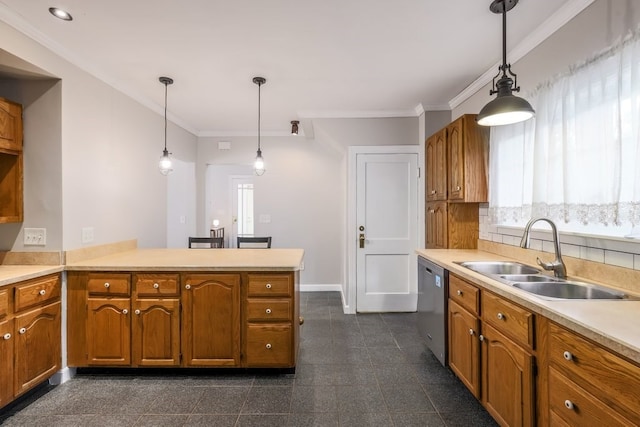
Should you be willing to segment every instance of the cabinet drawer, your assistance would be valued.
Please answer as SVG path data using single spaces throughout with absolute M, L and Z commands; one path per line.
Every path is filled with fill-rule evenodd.
M 92 272 L 89 276 L 87 288 L 90 295 L 107 295 L 130 296 L 130 275 L 127 273 L 99 273 L 93 274 Z
M 1 319 L 7 316 L 9 312 L 9 291 L 6 289 L 2 290 L 0 290 L 0 319 Z
M 500 331 L 517 340 L 522 344 L 527 345 L 533 348 L 534 344 L 534 317 L 533 313 L 489 292 L 484 292 L 482 299 L 482 320 L 492 325 Z
M 633 422 L 625 418 L 612 409 L 607 405 L 565 377 L 553 368 L 549 368 L 549 404 L 551 413 L 553 418 L 557 417 L 565 421 L 567 424 L 577 426 L 592 426 L 596 427 L 605 426 L 609 427 L 620 426 L 629 426 L 636 425 L 637 421 Z
M 290 325 L 252 325 L 248 325 L 247 338 L 246 361 L 248 366 L 253 367 L 267 367 L 271 366 L 288 367 L 292 366 L 292 330 Z
M 449 297 L 474 314 L 478 316 L 479 312 L 480 292 L 478 288 L 450 273 L 449 280 Z
M 138 297 L 143 297 L 177 296 L 179 293 L 179 278 L 178 274 L 138 274 L 134 277 L 136 293 Z
M 640 423 L 640 413 L 638 409 L 638 402 L 640 402 L 640 366 L 627 361 L 605 349 L 553 323 L 550 323 L 549 332 L 549 360 L 551 365 L 555 367 L 587 390 L 592 392 L 601 400 L 611 407 L 619 411 L 635 414 L 638 418 L 633 421 Z
M 59 275 L 49 276 L 36 279 L 20 284 L 15 287 L 15 311 L 17 312 L 29 307 L 38 305 L 56 300 L 60 298 L 61 289 Z
M 291 301 L 286 299 L 249 299 L 247 303 L 247 321 L 291 321 Z
M 266 275 L 248 274 L 248 296 L 291 296 L 292 292 L 292 281 L 290 275 Z

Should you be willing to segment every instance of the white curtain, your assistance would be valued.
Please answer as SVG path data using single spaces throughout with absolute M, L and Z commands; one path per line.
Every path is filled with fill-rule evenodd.
M 490 173 L 490 219 L 495 224 L 522 224 L 533 216 L 546 216 L 562 224 L 640 225 L 640 37 L 636 36 L 542 85 L 528 99 L 537 111 L 535 119 L 515 125 L 491 128 Z

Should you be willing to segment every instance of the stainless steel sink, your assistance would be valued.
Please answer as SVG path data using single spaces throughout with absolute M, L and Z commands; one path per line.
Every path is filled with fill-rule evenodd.
M 560 280 L 547 276 L 543 275 L 529 274 L 519 274 L 517 275 L 501 275 L 500 278 L 508 282 L 557 282 Z
M 540 270 L 530 266 L 516 262 L 500 261 L 469 261 L 467 262 L 459 262 L 460 265 L 482 274 L 491 275 L 505 275 L 520 274 L 518 275 L 527 274 L 536 274 L 540 273 Z
M 578 282 L 552 281 L 554 282 L 547 281 L 543 282 L 519 282 L 512 284 L 515 287 L 537 295 L 553 298 L 566 299 L 628 299 L 627 295 L 621 292 L 591 284 Z

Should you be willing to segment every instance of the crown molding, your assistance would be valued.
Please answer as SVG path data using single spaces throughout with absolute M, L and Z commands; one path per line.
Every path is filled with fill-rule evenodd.
M 371 118 L 392 118 L 413 117 L 417 117 L 416 110 L 414 109 L 407 110 L 347 110 L 305 111 L 298 112 L 298 116 L 301 118 L 316 119 L 348 119 Z
M 507 53 L 511 63 L 515 63 L 522 58 L 559 29 L 581 12 L 596 0 L 571 0 L 562 6 L 534 31 L 530 34 L 520 43 Z M 454 109 L 476 93 L 486 85 L 492 81 L 498 70 L 502 62 L 498 62 L 467 87 L 449 102 L 449 109 Z
M 257 137 L 257 130 L 241 131 L 223 131 L 202 131 L 196 134 L 197 137 Z M 285 131 L 261 131 L 260 136 L 263 137 L 291 137 L 289 138 L 303 137 L 305 136 L 303 132 L 301 132 L 297 135 L 293 135 L 289 132 Z

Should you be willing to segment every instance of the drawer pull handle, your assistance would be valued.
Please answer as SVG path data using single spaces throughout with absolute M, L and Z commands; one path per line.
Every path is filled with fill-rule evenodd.
M 482 334 L 481 336 L 480 334 L 479 339 L 482 343 L 483 342 L 485 338 Z
M 25 334 L 26 332 L 26 328 L 22 327 L 24 328 L 20 328 L 19 331 L 20 334 Z
M 458 296 L 462 296 L 463 295 L 463 291 L 461 290 L 457 290 L 457 294 Z
M 46 294 L 46 290 L 43 289 L 39 291 L 39 293 L 42 297 L 43 296 Z
M 503 320 L 507 317 L 504 314 L 499 312 L 497 315 L 497 317 L 499 320 Z
M 105 282 L 104 287 L 108 289 L 110 286 L 111 285 L 107 282 Z
M 267 348 L 265 349 L 271 349 L 272 347 L 273 346 L 269 343 L 267 343 L 265 347 Z
M 269 308 L 268 308 L 265 310 L 266 314 L 271 314 L 272 310 Z
M 136 309 L 134 313 L 137 315 L 140 315 L 141 311 L 138 309 Z
M 569 400 L 565 400 L 564 404 L 567 409 L 572 410 L 574 409 L 574 403 Z
M 475 333 L 473 329 L 469 329 L 469 333 L 470 335 L 474 335 L 474 333 Z
M 272 285 L 269 283 L 267 283 L 266 286 L 267 289 L 271 289 Z
M 3 337 L 4 339 L 5 340 L 9 340 L 11 338 L 11 334 L 10 333 L 6 333 L 6 335 L 5 333 Z
M 128 310 L 127 309 L 123 309 L 122 312 L 122 314 L 126 315 L 128 314 Z
M 155 289 L 159 289 L 159 285 L 158 283 L 154 283 L 153 288 Z
M 190 288 L 191 290 L 191 286 L 192 285 L 189 284 L 185 285 L 185 289 L 189 290 Z
M 564 359 L 568 361 L 569 361 L 573 360 L 573 356 L 571 352 L 567 351 L 566 350 L 563 354 Z

